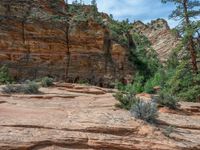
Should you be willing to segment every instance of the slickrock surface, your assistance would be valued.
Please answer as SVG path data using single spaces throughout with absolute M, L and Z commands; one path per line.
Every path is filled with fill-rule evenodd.
M 84 86 L 68 84 L 57 84 L 56 86 L 48 88 L 42 88 L 39 90 L 43 93 L 39 95 L 8 95 L 1 93 L 0 100 L 0 150 L 69 150 L 73 149 L 92 150 L 133 150 L 137 149 L 146 150 L 195 150 L 200 149 L 200 121 L 199 110 L 200 104 L 188 103 L 183 103 L 179 112 L 173 113 L 169 111 L 161 111 L 158 120 L 159 123 L 155 125 L 151 125 L 139 120 L 134 119 L 127 111 L 115 108 L 117 102 L 112 95 L 115 90 L 103 89 L 91 86 Z M 173 126 L 173 131 L 167 136 L 163 133 L 168 126 Z

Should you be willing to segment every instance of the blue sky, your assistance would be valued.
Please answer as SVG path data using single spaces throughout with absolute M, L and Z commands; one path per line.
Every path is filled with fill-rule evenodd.
M 171 12 L 174 8 L 174 6 L 170 4 L 162 4 L 160 1 L 162 0 L 97 0 L 99 12 L 105 12 L 114 16 L 114 18 L 118 20 L 122 20 L 127 18 L 132 22 L 135 20 L 140 20 L 146 23 L 156 19 L 159 18 L 163 18 L 167 20 L 170 26 L 170 27 L 174 27 L 178 24 L 174 20 L 168 19 L 168 17 Z M 83 0 L 85 4 L 90 4 L 91 0 Z M 74 0 L 68 0 L 69 4 L 70 3 Z

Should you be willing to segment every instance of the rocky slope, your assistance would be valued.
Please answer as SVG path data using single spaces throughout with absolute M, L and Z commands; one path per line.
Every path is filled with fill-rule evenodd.
M 151 43 L 154 50 L 156 50 L 157 53 L 159 58 L 162 62 L 166 61 L 172 49 L 176 47 L 180 42 L 179 36 L 172 32 L 168 25 L 168 23 L 163 19 L 158 19 L 156 20 L 150 22 L 152 23 L 145 24 L 140 21 L 137 21 L 133 23 L 133 32 L 137 32 L 147 37 Z
M 173 111 L 162 108 L 159 114 L 158 123 L 155 125 L 151 125 L 136 119 L 130 115 L 128 111 L 118 109 L 114 106 L 117 102 L 112 95 L 112 90 L 95 87 L 83 86 L 71 84 L 56 84 L 56 86 L 49 88 L 41 88 L 40 90 L 42 93 L 38 95 L 22 95 L 18 94 L 14 95 L 7 95 L 0 93 L 0 150 L 70 150 L 74 149 L 91 150 L 172 150 L 200 150 L 200 103 L 181 103 L 180 111 Z

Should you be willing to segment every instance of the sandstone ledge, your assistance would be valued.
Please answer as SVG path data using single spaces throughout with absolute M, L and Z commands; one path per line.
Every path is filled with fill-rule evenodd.
M 135 119 L 126 111 L 115 108 L 116 101 L 108 89 L 104 89 L 92 86 L 83 86 L 77 85 L 64 84 L 49 88 L 41 88 L 40 90 L 44 93 L 43 96 L 23 95 L 0 96 L 0 150 L 64 150 L 75 149 L 88 149 L 92 150 L 96 149 L 105 150 L 133 150 L 137 149 L 146 150 L 179 150 L 192 149 L 190 150 L 200 149 L 200 118 L 197 111 L 190 115 L 186 115 L 177 113 L 161 112 L 158 119 L 160 123 L 156 125 L 150 125 Z M 167 137 L 163 132 L 167 126 L 174 126 L 173 132 Z M 190 107 L 199 107 L 199 104 L 184 103 L 181 112 L 187 106 L 187 110 L 191 111 Z M 86 91 L 94 91 L 98 93 L 89 93 Z

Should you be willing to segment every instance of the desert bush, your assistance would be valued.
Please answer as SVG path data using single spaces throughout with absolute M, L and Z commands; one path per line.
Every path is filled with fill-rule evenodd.
M 45 78 L 42 78 L 41 82 L 41 86 L 44 87 L 48 87 L 53 85 L 53 79 L 48 77 L 43 77 Z
M 158 115 L 157 105 L 155 103 L 149 102 L 145 102 L 138 100 L 132 107 L 130 111 L 131 113 L 135 118 L 143 120 L 151 123 L 155 122 L 156 119 Z
M 30 82 L 28 82 L 24 84 L 19 85 L 9 84 L 4 87 L 2 88 L 4 89 L 2 89 L 4 93 L 12 94 L 13 93 L 17 93 L 32 94 L 38 94 L 39 92 L 39 86 L 34 82 L 28 81 Z
M 2 88 L 3 93 L 11 94 L 12 93 L 20 93 L 21 91 L 20 92 L 21 87 L 20 89 L 19 86 L 11 84 L 7 84 L 6 86 Z
M 9 71 L 7 67 L 6 66 L 2 66 L 0 69 L 0 84 L 5 84 L 13 82 L 12 81 L 12 79 L 9 73 Z
M 134 95 L 135 94 L 129 93 L 117 92 L 117 93 L 113 95 L 119 102 L 120 103 L 116 105 L 117 107 L 122 108 L 127 110 L 131 110 L 130 109 L 134 104 L 137 100 Z
M 32 81 L 29 81 L 29 82 L 23 85 L 22 85 L 21 89 L 22 93 L 29 94 L 38 94 L 39 92 L 39 88 L 38 84 Z

